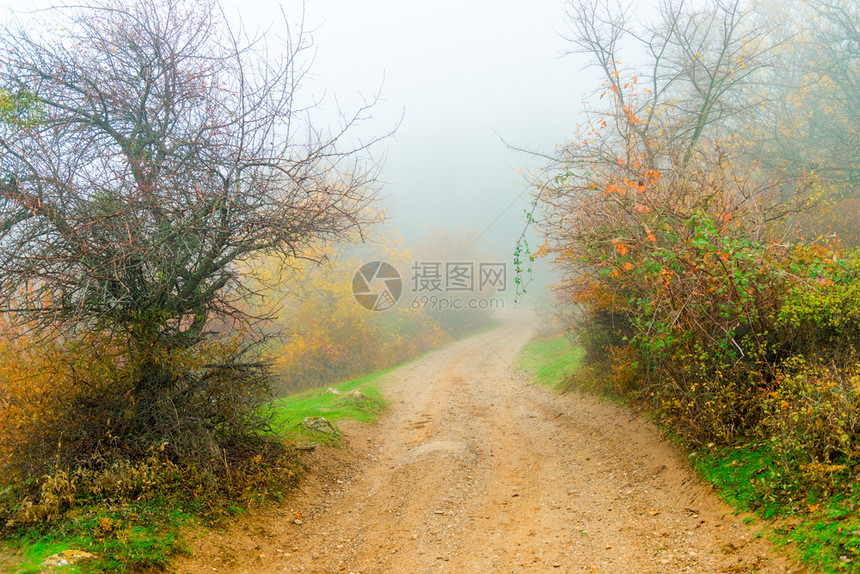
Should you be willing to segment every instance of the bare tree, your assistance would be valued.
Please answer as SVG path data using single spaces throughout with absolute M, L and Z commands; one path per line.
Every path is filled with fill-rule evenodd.
M 631 21 L 632 7 L 609 0 L 592 1 L 573 0 L 566 4 L 572 52 L 587 54 L 604 78 L 603 92 L 609 94 L 613 106 L 599 115 L 614 117 L 612 144 L 632 152 L 632 145 L 643 153 L 651 168 L 667 171 L 687 169 L 702 139 L 726 127 L 731 119 L 761 104 L 761 99 L 747 88 L 755 81 L 754 75 L 768 64 L 768 36 L 741 0 L 716 0 L 696 9 L 681 0 L 660 2 L 657 23 L 641 24 Z M 609 161 L 615 161 L 619 150 L 614 148 Z M 635 61 L 644 55 L 644 61 Z
M 143 452 L 154 442 L 167 440 L 180 456 L 195 458 L 207 451 L 218 459 L 217 437 L 261 428 L 259 401 L 266 391 L 266 374 L 233 347 L 224 354 L 211 353 L 216 333 L 249 326 L 261 318 L 248 301 L 254 294 L 244 276 L 251 260 L 264 254 L 285 261 L 314 257 L 328 241 L 355 241 L 378 217 L 374 205 L 376 168 L 364 143 L 343 147 L 350 127 L 367 114 L 363 108 L 331 134 L 314 128 L 298 91 L 307 71 L 309 38 L 288 24 L 278 40 L 274 29 L 257 38 L 227 24 L 215 0 L 90 0 L 83 6 L 53 9 L 42 15 L 53 24 L 8 26 L 0 43 L 0 310 L 31 331 L 72 340 L 96 339 L 115 356 L 116 381 L 69 383 L 80 389 L 67 421 L 96 421 L 76 426 L 78 453 L 101 442 L 107 427 L 111 437 L 122 436 L 133 452 Z M 65 446 L 72 434 L 59 428 Z
M 759 88 L 772 64 L 773 38 L 766 25 L 744 0 L 712 0 L 702 3 L 667 0 L 659 3 L 654 22 L 634 22 L 632 7 L 612 0 L 570 0 L 567 4 L 571 51 L 587 55 L 603 77 L 578 133 L 558 152 L 537 184 L 537 206 L 544 214 L 539 223 L 549 239 L 544 251 L 552 253 L 565 278 L 558 297 L 582 308 L 584 321 L 594 320 L 601 335 L 634 337 L 633 319 L 639 320 L 640 304 L 652 294 L 641 282 L 621 280 L 652 268 L 653 260 L 694 239 L 705 228 L 722 239 L 755 242 L 784 228 L 773 223 L 803 203 L 805 196 L 784 202 L 783 189 L 799 190 L 803 184 L 779 173 L 762 171 L 739 140 L 740 129 L 771 94 Z M 678 283 L 677 312 L 695 292 Z
M 644 209 L 681 221 L 697 208 L 714 209 L 714 186 L 707 179 L 731 182 L 731 201 L 719 207 L 727 213 L 744 214 L 757 235 L 767 223 L 795 210 L 805 197 L 786 204 L 780 196 L 782 185 L 796 190 L 798 184 L 779 174 L 757 173 L 754 159 L 744 155 L 745 147 L 737 145 L 740 129 L 771 94 L 758 88 L 772 65 L 773 39 L 766 25 L 743 0 L 714 0 L 700 4 L 671 0 L 661 1 L 655 22 L 643 23 L 632 21 L 632 7 L 612 0 L 568 0 L 567 9 L 571 52 L 586 54 L 601 73 L 603 83 L 595 92 L 596 105 L 586 108 L 587 120 L 578 132 L 556 155 L 545 178 L 538 182 L 539 202 L 546 214 L 543 224 L 558 245 L 601 245 L 611 250 L 617 240 L 618 207 L 636 222 Z M 578 258 L 565 258 L 575 277 L 582 271 Z M 612 193 L 615 189 L 633 192 L 631 197 Z M 643 227 L 636 232 L 647 236 L 651 231 Z
M 240 305 L 247 295 L 236 264 L 261 253 L 301 258 L 309 245 L 358 233 L 372 220 L 374 170 L 359 162 L 362 149 L 341 149 L 344 130 L 331 136 L 311 128 L 298 104 L 298 90 L 305 73 L 307 39 L 299 30 L 278 40 L 279 55 L 270 52 L 262 38 L 251 38 L 227 25 L 214 2 L 96 0 L 81 8 L 52 10 L 56 28 L 19 27 L 5 30 L 0 51 L 0 84 L 6 100 L 0 130 L 0 270 L 3 309 L 39 326 L 108 331 L 129 335 L 140 344 L 187 348 L 204 338 L 213 320 L 248 320 Z

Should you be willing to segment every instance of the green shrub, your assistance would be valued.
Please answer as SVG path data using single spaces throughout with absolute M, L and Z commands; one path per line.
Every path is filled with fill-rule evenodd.
M 857 459 L 860 454 L 860 447 L 857 440 L 860 435 L 860 374 L 860 363 L 849 369 L 837 369 L 824 363 L 810 364 L 800 355 L 783 362 L 772 389 L 762 401 L 765 416 L 762 425 L 764 434 L 773 438 L 776 444 L 776 450 L 786 468 L 802 465 L 836 465 Z M 843 470 L 842 466 L 831 470 L 836 471 Z

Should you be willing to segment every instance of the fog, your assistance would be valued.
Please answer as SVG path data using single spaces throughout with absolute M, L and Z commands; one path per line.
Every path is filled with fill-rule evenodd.
M 579 116 L 586 90 L 595 87 L 580 58 L 563 55 L 568 46 L 560 33 L 565 29 L 564 4 L 559 0 L 473 0 L 467 3 L 447 0 L 426 4 L 388 0 L 333 0 L 289 1 L 278 6 L 266 0 L 222 0 L 222 7 L 232 27 L 244 26 L 250 35 L 263 34 L 270 50 L 278 50 L 277 30 L 285 15 L 295 31 L 300 25 L 314 45 L 304 55 L 312 60 L 300 94 L 305 103 L 316 102 L 310 116 L 316 129 L 338 130 L 340 123 L 370 101 L 376 102 L 363 116 L 364 120 L 347 134 L 346 141 L 363 142 L 392 133 L 370 149 L 380 166 L 380 194 L 388 219 L 386 234 L 399 233 L 410 246 L 434 231 L 456 231 L 497 259 L 510 262 L 530 199 L 525 174 L 547 163 L 539 154 L 549 154 L 571 134 Z M 51 5 L 37 0 L 3 0 L 0 5 L 24 13 Z
M 392 225 L 411 243 L 435 228 L 467 230 L 482 238 L 482 247 L 509 259 L 522 227 L 523 210 L 528 206 L 528 192 L 522 171 L 538 168 L 546 162 L 539 157 L 512 150 L 507 145 L 548 154 L 574 130 L 584 93 L 582 62 L 563 56 L 566 46 L 559 32 L 564 29 L 563 3 L 557 0 L 503 1 L 475 0 L 467 3 L 445 0 L 429 4 L 384 0 L 314 0 L 304 6 L 304 26 L 312 34 L 315 55 L 306 92 L 321 100 L 317 124 L 334 125 L 338 108 L 347 115 L 378 94 L 380 98 L 354 136 L 366 139 L 397 129 L 392 136 L 374 147 L 375 155 L 384 160 L 381 174 L 383 202 Z M 268 1 L 225 2 L 225 10 L 232 21 L 239 15 L 250 29 L 279 17 Z M 302 13 L 300 4 L 290 3 L 283 5 L 289 21 L 298 22 Z

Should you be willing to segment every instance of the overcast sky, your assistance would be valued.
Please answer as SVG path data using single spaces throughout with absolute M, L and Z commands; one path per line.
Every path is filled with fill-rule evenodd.
M 526 190 L 521 170 L 540 168 L 542 160 L 509 150 L 499 136 L 515 146 L 549 154 L 574 131 L 584 94 L 593 90 L 594 84 L 586 80 L 582 60 L 562 56 L 567 47 L 559 32 L 565 29 L 563 0 L 436 0 L 432 3 L 401 0 L 306 0 L 304 17 L 306 29 L 312 30 L 316 53 L 307 93 L 325 97 L 323 109 L 331 113 L 336 103 L 349 114 L 363 98 L 380 93 L 382 98 L 359 134 L 365 137 L 390 131 L 403 118 L 394 136 L 377 147 L 377 153 L 386 157 L 382 178 L 385 203 L 393 225 L 411 242 L 433 228 L 469 230 L 477 234 L 484 232 L 485 246 L 500 254 L 511 254 L 527 201 L 515 202 Z M 270 0 L 221 0 L 230 20 L 240 16 L 249 28 L 262 27 L 281 17 L 278 5 Z M 289 0 L 283 4 L 289 20 L 300 20 L 300 0 Z M 35 0 L 0 0 L 0 4 L 23 10 Z
M 312 29 L 316 49 L 311 90 L 318 94 L 325 90 L 331 104 L 333 95 L 346 112 L 358 105 L 357 95 L 371 96 L 381 89 L 382 100 L 373 112 L 373 121 L 364 126 L 368 133 L 383 133 L 403 119 L 395 135 L 379 148 L 386 153 L 383 191 L 392 223 L 411 241 L 433 227 L 484 232 L 493 251 L 511 254 L 527 201 L 514 202 L 526 190 L 520 170 L 540 167 L 544 161 L 508 149 L 499 136 L 515 146 L 550 153 L 574 131 L 584 94 L 595 86 L 584 80 L 583 60 L 562 56 L 567 47 L 559 32 L 565 29 L 563 0 L 437 0 L 433 3 L 398 0 L 307 0 L 305 7 L 306 28 Z M 244 0 L 226 5 L 228 13 L 238 11 L 248 24 L 272 17 L 272 3 L 261 0 Z M 298 14 L 288 3 L 287 16 Z

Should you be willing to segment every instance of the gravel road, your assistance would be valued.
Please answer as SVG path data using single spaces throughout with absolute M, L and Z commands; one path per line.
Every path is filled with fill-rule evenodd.
M 649 423 L 629 411 L 576 394 L 557 396 L 535 385 L 513 367 L 518 352 L 531 336 L 532 323 L 513 320 L 500 328 L 450 345 L 393 372 L 383 392 L 393 401 L 391 411 L 374 427 L 353 423 L 343 425 L 349 449 L 321 449 L 304 455 L 311 470 L 291 500 L 238 522 L 225 531 L 204 534 L 192 542 L 193 555 L 177 563 L 175 570 L 181 574 L 297 572 L 318 573 L 517 573 L 521 572 L 620 573 L 803 572 L 775 553 L 757 531 L 723 506 L 710 489 L 699 483 L 676 452 Z

